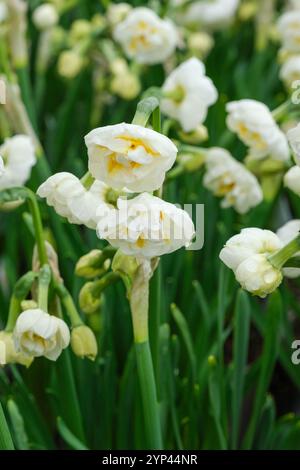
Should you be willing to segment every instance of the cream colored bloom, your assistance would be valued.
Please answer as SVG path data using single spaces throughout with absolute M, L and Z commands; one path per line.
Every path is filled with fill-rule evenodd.
M 298 55 L 294 55 L 288 58 L 283 64 L 280 70 L 280 76 L 281 80 L 285 83 L 287 87 L 291 87 L 292 83 L 296 81 L 300 80 L 300 54 Z
M 251 156 L 259 159 L 268 156 L 278 160 L 287 160 L 289 157 L 289 150 L 286 137 L 277 125 L 268 107 L 262 103 L 258 101 L 247 99 L 228 103 L 226 107 L 228 114 L 227 121 L 227 125 L 231 131 L 235 132 L 239 137 L 249 148 Z
M 279 286 L 282 280 L 282 275 L 281 270 L 274 268 L 268 260 L 267 257 L 281 248 L 283 244 L 277 235 L 270 231 L 257 228 L 242 229 L 241 233 L 230 238 L 220 253 L 220 258 L 226 266 L 233 270 L 236 278 L 243 288 L 255 295 L 263 297 L 272 292 Z
M 233 158 L 229 152 L 221 148 L 212 148 L 207 152 L 206 161 L 206 172 L 204 176 L 204 186 L 213 192 L 216 196 L 223 197 L 221 206 L 225 208 L 229 207 L 233 207 L 238 213 L 243 214 L 249 211 L 251 208 L 256 206 L 262 202 L 263 198 L 262 190 L 255 176 L 250 172 L 243 165 Z
M 284 176 L 284 186 L 291 190 L 292 191 L 299 196 L 300 196 L 300 167 L 297 165 L 292 167 L 288 170 Z
M 63 349 L 64 349 L 69 345 L 70 339 L 70 333 L 68 327 L 64 321 L 45 312 L 38 308 L 36 309 L 28 310 L 21 313 L 17 320 L 13 334 L 16 350 L 33 357 L 38 357 L 43 356 L 50 360 L 55 361 L 60 355 Z
M 175 206 L 147 193 L 143 193 L 133 199 L 127 200 L 119 198 L 118 203 L 118 210 L 112 211 L 106 214 L 101 213 L 100 220 L 97 227 L 97 233 L 99 238 L 105 239 L 113 246 L 120 249 L 124 254 L 144 258 L 150 258 L 172 252 L 184 246 L 188 246 L 194 236 L 195 232 L 194 224 L 187 212 Z
M 45 30 L 49 29 L 53 27 L 58 23 L 59 17 L 57 11 L 53 5 L 49 3 L 44 3 L 40 5 L 34 10 L 32 18 L 33 22 L 37 29 L 41 30 Z
M 229 24 L 233 19 L 239 4 L 239 0 L 204 0 L 194 2 L 189 5 L 180 16 L 178 20 L 186 24 L 196 24 L 204 26 L 210 29 L 220 29 Z
M 103 204 L 109 207 L 113 207 L 105 203 L 105 194 L 108 189 L 106 185 L 99 181 L 94 182 L 88 191 L 76 176 L 70 173 L 62 172 L 53 175 L 46 180 L 37 190 L 37 194 L 41 197 L 46 199 L 48 205 L 53 207 L 57 213 L 63 217 L 67 218 L 70 223 L 77 224 L 82 224 L 95 230 L 97 222 L 96 212 L 99 205 Z
M 130 4 L 123 2 L 116 4 L 110 4 L 107 10 L 107 17 L 109 22 L 112 26 L 116 26 L 119 23 L 124 20 L 130 11 L 131 11 L 132 7 Z
M 205 66 L 198 58 L 191 58 L 179 65 L 167 78 L 162 88 L 164 98 L 162 99 L 161 104 L 162 112 L 170 117 L 179 121 L 184 131 L 188 132 L 194 130 L 198 125 L 203 123 L 207 115 L 208 107 L 215 103 L 218 97 L 218 93 L 211 79 L 205 76 Z
M 58 73 L 63 77 L 67 79 L 71 79 L 75 77 L 83 68 L 85 64 L 85 59 L 75 50 L 71 49 L 62 52 L 59 57 L 58 62 Z
M 300 124 L 297 125 L 297 126 L 291 129 L 287 132 L 287 136 L 292 149 L 294 155 L 295 161 L 300 167 Z
M 33 357 L 28 356 L 28 355 L 21 352 L 17 352 L 14 344 L 13 337 L 11 332 L 4 331 L 0 331 L 0 344 L 5 345 L 2 348 L 2 353 L 4 353 L 4 360 L 3 364 L 20 364 L 29 367 L 33 361 Z M 1 356 L 1 351 L 0 354 Z
M 151 64 L 162 63 L 172 55 L 176 48 L 178 41 L 178 34 L 175 26 L 170 20 L 159 18 L 155 12 L 145 7 L 139 7 L 131 10 L 123 21 L 117 24 L 113 33 L 114 39 L 119 42 L 124 50 L 127 57 L 135 59 L 138 63 Z
M 20 186 L 24 185 L 30 176 L 32 168 L 36 162 L 36 158 L 32 141 L 28 136 L 22 135 L 17 135 L 13 137 L 6 139 L 4 143 L 0 147 L 0 153 L 4 166 L 4 172 L 0 176 L 0 190 L 16 186 Z
M 287 50 L 295 53 L 300 52 L 300 11 L 290 11 L 283 13 L 280 17 L 278 21 L 277 26 L 283 46 Z
M 276 231 L 277 235 L 283 243 L 285 245 L 294 239 L 299 234 L 300 230 L 300 219 L 294 219 L 296 220 L 291 220 L 285 224 Z M 289 268 L 283 268 L 283 273 L 285 277 L 292 278 L 296 278 L 300 276 L 300 268 L 293 268 L 287 267 Z M 300 252 L 299 252 L 294 256 L 300 256 Z M 292 262 L 292 257 L 291 260 Z
M 152 191 L 160 188 L 163 183 L 165 177 L 165 173 L 171 168 L 175 161 L 177 153 L 177 149 L 170 139 L 159 133 L 141 126 L 123 123 L 115 125 L 97 128 L 90 132 L 84 139 L 88 149 L 89 163 L 89 171 L 95 178 L 102 181 L 112 188 L 121 189 L 125 187 L 135 192 Z

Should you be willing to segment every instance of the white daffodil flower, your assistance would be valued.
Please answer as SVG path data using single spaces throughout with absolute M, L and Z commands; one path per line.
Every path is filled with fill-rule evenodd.
M 37 194 L 41 197 L 46 199 L 48 205 L 53 207 L 58 214 L 66 218 L 70 223 L 86 225 L 89 228 L 95 229 L 97 222 L 96 212 L 99 205 L 104 205 L 108 207 L 113 207 L 105 202 L 105 194 L 109 188 L 103 183 L 99 181 L 94 182 L 90 189 L 86 189 L 78 178 L 73 174 L 65 172 L 61 172 L 53 175 L 46 180 L 37 190 Z
M 84 139 L 88 149 L 89 163 L 89 170 L 93 177 L 104 182 L 109 186 L 115 189 L 121 189 L 125 187 L 134 192 L 152 191 L 161 187 L 165 177 L 165 173 L 171 168 L 175 161 L 177 153 L 177 149 L 170 139 L 159 133 L 141 126 L 123 123 L 115 125 L 97 128 L 90 132 Z
M 45 312 L 38 308 L 37 309 L 27 310 L 21 313 L 17 320 L 14 330 L 13 335 L 16 350 L 32 357 L 39 357 L 43 356 L 55 362 L 63 350 L 69 345 L 70 339 L 70 332 L 68 327 L 64 321 Z
M 270 156 L 275 159 L 283 161 L 289 159 L 289 150 L 286 137 L 277 125 L 268 107 L 262 103 L 258 101 L 247 99 L 228 103 L 226 107 L 228 113 L 227 121 L 227 125 L 230 130 L 236 133 L 241 140 L 249 147 L 251 156 L 258 159 Z
M 37 29 L 41 30 L 42 31 L 52 28 L 58 23 L 59 18 L 58 13 L 56 9 L 52 4 L 48 3 L 44 3 L 44 4 L 39 5 L 34 11 L 32 16 L 33 22 Z
M 279 75 L 281 80 L 285 83 L 287 87 L 291 87 L 293 83 L 294 82 L 300 80 L 300 54 L 298 55 L 292 56 L 287 59 L 283 64 L 280 70 L 280 71 Z
M 24 135 L 17 135 L 13 137 L 6 139 L 4 143 L 0 147 L 0 153 L 4 167 L 2 165 L 2 175 L 1 172 L 1 163 L 0 166 L 0 190 L 16 186 L 20 186 L 24 185 L 30 176 L 32 168 L 36 162 L 36 158 L 33 144 L 30 138 Z
M 223 197 L 221 205 L 225 208 L 229 207 L 233 207 L 238 213 L 243 214 L 262 202 L 263 198 L 262 190 L 255 176 L 243 165 L 233 158 L 229 152 L 221 148 L 212 148 L 207 152 L 206 159 L 206 171 L 203 182 L 205 187 L 212 191 L 216 196 Z
M 293 151 L 295 161 L 300 167 L 300 124 L 297 125 L 297 126 L 291 129 L 287 132 L 287 137 Z
M 236 278 L 243 288 L 251 293 L 260 297 L 264 297 L 275 290 L 280 284 L 283 278 L 281 270 L 276 268 L 269 262 L 267 257 L 281 248 L 283 244 L 277 235 L 271 231 L 257 228 L 242 229 L 241 233 L 230 238 L 220 253 L 220 258 L 226 266 L 233 270 Z
M 131 200 L 118 199 L 118 209 L 107 213 L 98 213 L 100 221 L 97 226 L 97 233 L 99 238 L 105 239 L 113 246 L 120 249 L 125 255 L 131 255 L 142 258 L 150 258 L 173 252 L 181 247 L 189 245 L 195 233 L 194 225 L 188 213 L 172 204 L 164 201 L 147 193 L 143 193 Z
M 197 24 L 213 30 L 221 29 L 229 24 L 233 19 L 239 5 L 239 0 L 203 0 L 190 3 L 182 13 L 178 19 L 181 22 L 185 24 Z
M 20 364 L 29 367 L 33 361 L 33 357 L 28 356 L 28 355 L 21 352 L 17 352 L 14 345 L 13 336 L 11 332 L 3 331 L 3 329 L 0 333 L 0 348 L 2 346 L 4 354 L 4 358 L 5 362 L 2 364 Z M 0 355 L 1 357 L 1 350 Z M 1 365 L 1 358 L 0 363 Z
M 285 173 L 284 178 L 284 186 L 286 187 L 299 196 L 300 196 L 300 166 L 296 165 L 292 167 Z
M 300 219 L 296 219 L 288 222 L 278 229 L 276 233 L 280 240 L 285 244 L 289 243 L 292 240 L 299 234 L 300 230 Z M 294 268 L 288 267 L 283 269 L 283 273 L 285 277 L 292 278 L 296 278 L 300 276 L 300 268 Z M 300 251 L 295 255 L 300 257 Z M 292 257 L 291 260 L 292 262 Z
M 124 20 L 116 25 L 113 32 L 114 39 L 122 46 L 127 57 L 135 59 L 137 63 L 150 64 L 162 63 L 172 55 L 175 50 L 178 43 L 178 33 L 175 25 L 170 20 L 159 18 L 155 12 L 145 7 L 139 7 L 131 10 L 126 16 Z
M 193 57 L 184 62 L 175 69 L 167 78 L 162 87 L 162 91 L 164 97 L 161 102 L 161 109 L 163 113 L 170 117 L 179 121 L 181 126 L 185 132 L 189 132 L 195 129 L 198 125 L 203 123 L 207 115 L 208 107 L 215 103 L 218 97 L 218 93 L 211 79 L 205 76 L 205 65 L 198 59 Z
M 300 11 L 292 10 L 294 11 L 288 11 L 282 14 L 279 18 L 277 25 L 278 30 L 282 43 L 283 47 L 288 51 L 296 53 L 300 51 Z

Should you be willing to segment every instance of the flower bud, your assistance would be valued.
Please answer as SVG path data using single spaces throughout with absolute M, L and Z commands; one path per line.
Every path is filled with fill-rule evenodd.
M 58 14 L 54 6 L 48 3 L 44 3 L 39 6 L 34 10 L 33 15 L 33 22 L 37 29 L 41 30 L 41 31 L 49 29 L 53 27 L 57 24 L 59 19 Z
M 191 51 L 192 55 L 198 56 L 198 57 L 202 58 L 204 57 L 210 52 L 214 45 L 214 41 L 213 37 L 209 34 L 205 32 L 195 32 L 190 35 L 187 42 L 188 48 Z
M 33 300 L 23 300 L 21 303 L 21 307 L 22 311 L 34 309 L 38 308 L 37 302 Z
M 201 168 L 205 162 L 205 154 L 203 153 L 203 154 L 199 152 L 195 153 L 180 153 L 178 156 L 178 163 L 188 172 L 193 172 Z
M 73 22 L 71 28 L 69 37 L 71 45 L 75 45 L 80 41 L 84 39 L 90 34 L 92 29 L 91 24 L 88 20 L 82 19 L 78 19 Z
M 178 133 L 181 139 L 185 142 L 191 144 L 198 144 L 203 142 L 207 140 L 208 138 L 208 131 L 206 127 L 204 125 L 200 124 L 194 130 L 190 132 L 186 132 L 180 131 Z
M 33 361 L 33 357 L 32 357 L 21 352 L 17 352 L 14 345 L 12 334 L 11 332 L 1 331 L 0 332 L 0 363 L 2 359 L 2 364 L 15 364 L 15 363 L 23 365 L 29 367 Z
M 74 50 L 68 50 L 62 52 L 59 57 L 58 64 L 58 71 L 61 76 L 68 79 L 72 79 L 81 71 L 84 66 L 85 62 L 83 57 L 79 53 Z
M 92 330 L 88 326 L 84 325 L 81 325 L 74 328 L 71 333 L 71 347 L 75 355 L 81 358 L 85 358 L 86 357 L 91 360 L 94 361 L 98 351 L 97 342 L 94 334 Z
M 131 100 L 137 97 L 141 90 L 141 86 L 140 82 L 138 78 L 135 74 L 129 72 L 124 75 L 120 74 L 114 77 L 111 83 L 111 91 L 115 94 L 126 100 Z
M 94 249 L 87 254 L 82 256 L 78 261 L 75 267 L 75 274 L 80 277 L 87 278 L 87 279 L 92 278 L 103 275 L 108 269 L 110 264 L 110 260 L 108 259 L 104 261 L 103 250 Z
M 124 3 L 115 4 L 111 4 L 108 9 L 107 15 L 109 23 L 113 26 L 114 26 L 124 20 L 127 15 L 132 8 L 129 4 L 124 2 Z
M 80 291 L 79 296 L 79 305 L 82 311 L 86 314 L 90 314 L 94 313 L 99 310 L 102 304 L 103 300 L 101 294 L 98 290 L 98 281 L 94 281 L 92 282 L 88 282 L 84 285 Z
M 248 21 L 252 19 L 256 14 L 258 9 L 258 3 L 255 1 L 251 0 L 241 4 L 241 5 L 238 12 L 238 16 L 241 21 Z

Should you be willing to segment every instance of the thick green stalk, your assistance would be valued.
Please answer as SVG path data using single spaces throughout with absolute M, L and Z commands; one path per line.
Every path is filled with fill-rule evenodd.
M 0 404 L 0 450 L 14 450 L 14 446 L 10 432 L 8 426 L 3 410 L 1 403 Z
M 149 343 L 147 340 L 143 342 L 136 342 L 135 345 L 137 365 L 142 397 L 147 440 L 147 448 L 152 449 L 163 449 L 160 422 L 158 405 L 157 401 L 155 379 Z
M 50 265 L 43 265 L 41 269 L 39 274 L 38 291 L 38 304 L 39 308 L 46 312 L 48 311 L 48 295 L 49 287 L 51 279 L 51 270 L 49 266 Z
M 44 238 L 42 222 L 39 209 L 36 198 L 34 193 L 28 189 L 28 195 L 29 193 L 28 201 L 29 207 L 32 215 L 35 233 L 37 247 L 40 263 L 42 265 L 46 264 L 48 260 L 45 243 Z
M 66 288 L 62 283 L 55 283 L 55 289 L 63 304 L 70 319 L 72 326 L 72 328 L 79 326 L 83 324 L 83 322 L 79 314 L 73 299 L 70 294 L 68 290 Z
M 154 274 L 150 287 L 150 307 L 149 326 L 149 330 L 151 350 L 153 360 L 153 364 L 155 376 L 159 392 L 159 385 L 158 381 L 159 377 L 159 331 L 161 319 L 161 285 L 162 281 L 161 277 L 161 265 L 159 264 Z
M 152 96 L 149 97 L 142 100 L 138 103 L 135 115 L 132 121 L 132 124 L 134 124 L 142 126 L 146 126 L 148 122 L 150 117 L 159 106 L 159 102 L 157 98 Z M 154 118 L 155 122 L 158 122 L 158 119 L 159 114 L 156 114 Z

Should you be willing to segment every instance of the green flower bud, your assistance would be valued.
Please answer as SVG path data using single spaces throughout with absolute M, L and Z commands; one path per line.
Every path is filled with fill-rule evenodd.
M 84 313 L 88 315 L 94 313 L 99 310 L 102 304 L 103 300 L 98 288 L 98 281 L 91 282 L 86 283 L 82 288 L 79 294 L 79 305 L 81 309 Z
M 208 132 L 207 128 L 203 125 L 202 124 L 198 126 L 197 127 L 197 128 L 190 132 L 185 132 L 181 130 L 177 132 L 183 142 L 185 142 L 189 144 L 199 144 L 207 140 L 208 138 Z
M 140 265 L 139 261 L 135 257 L 126 255 L 120 250 L 118 250 L 115 255 L 112 262 L 112 270 L 117 273 L 121 276 L 127 288 L 131 288 L 130 287 L 132 283 L 132 280 L 136 273 Z
M 81 257 L 78 261 L 75 267 L 75 274 L 80 277 L 87 278 L 87 279 L 92 278 L 103 275 L 109 269 L 110 263 L 109 259 L 105 260 L 104 252 L 102 250 L 94 249 L 87 254 Z
M 178 157 L 178 163 L 183 167 L 185 171 L 189 172 L 193 172 L 196 171 L 202 167 L 205 161 L 205 157 L 204 153 L 196 152 L 198 153 L 180 153 Z
M 97 341 L 93 332 L 87 325 L 81 325 L 74 328 L 71 333 L 71 347 L 75 355 L 81 358 L 85 358 L 86 357 L 91 360 L 94 361 L 98 351 Z

